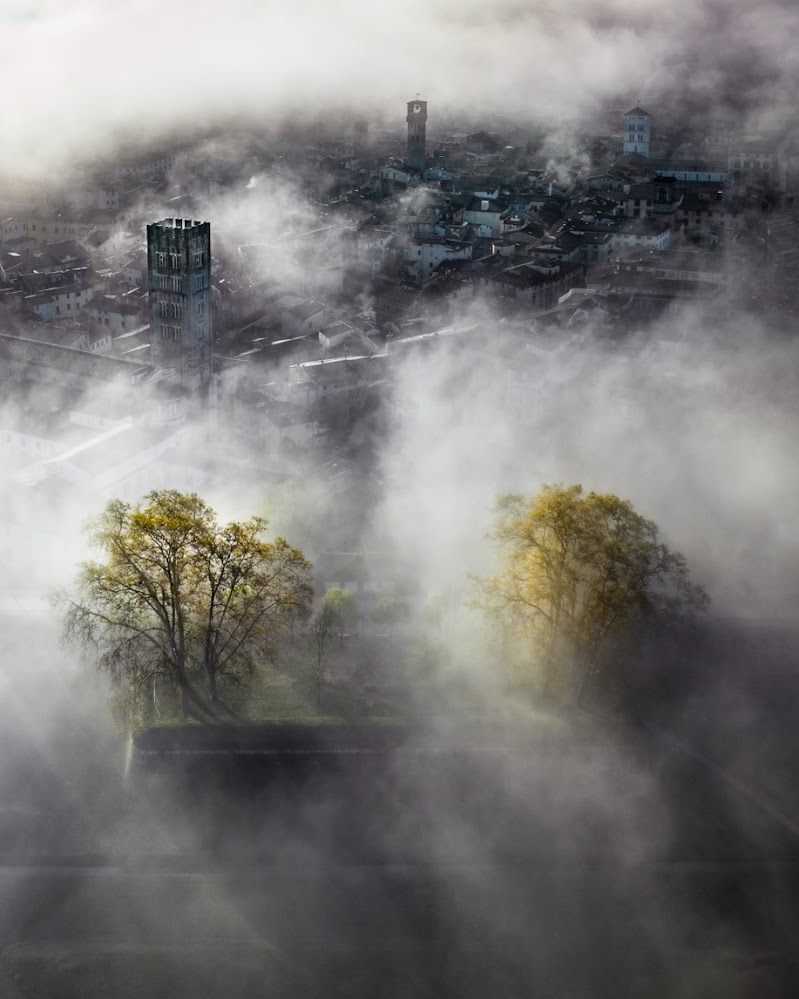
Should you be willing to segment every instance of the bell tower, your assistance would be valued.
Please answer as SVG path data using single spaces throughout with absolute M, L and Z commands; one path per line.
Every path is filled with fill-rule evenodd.
M 175 371 L 186 389 L 195 394 L 206 389 L 211 381 L 212 367 L 212 344 L 210 328 L 211 294 L 210 224 L 206 222 L 169 218 L 147 226 L 149 308 L 152 361 L 157 369 L 169 368 Z
M 427 102 L 417 98 L 407 103 L 408 144 L 407 149 L 407 162 L 409 166 L 422 171 L 425 166 L 425 149 L 427 110 Z
M 624 116 L 623 145 L 623 152 L 627 154 L 636 153 L 644 157 L 649 157 L 650 149 L 651 115 L 637 104 L 636 107 L 627 112 Z

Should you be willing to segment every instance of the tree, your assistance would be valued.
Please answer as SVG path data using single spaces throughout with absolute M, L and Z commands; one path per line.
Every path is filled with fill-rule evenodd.
M 347 629 L 355 626 L 358 619 L 358 610 L 357 601 L 351 590 L 335 587 L 327 590 L 322 601 L 322 610 L 329 619 L 332 629 L 337 633 L 340 645 L 343 645 L 343 638 Z
M 309 562 L 282 538 L 269 542 L 262 538 L 267 523 L 260 517 L 219 525 L 215 512 L 197 495 L 165 490 L 148 493 L 145 505 L 132 505 L 119 500 L 110 500 L 102 514 L 86 527 L 91 545 L 101 552 L 101 559 L 82 563 L 73 592 L 62 594 L 65 636 L 95 653 L 99 667 L 109 673 L 117 689 L 134 701 L 158 681 L 178 689 L 183 713 L 211 722 L 228 710 L 220 694 L 220 683 L 240 680 L 273 652 L 277 633 L 298 615 L 307 617 L 312 597 Z
M 319 703 L 322 685 L 325 677 L 324 656 L 330 638 L 334 633 L 338 633 L 340 644 L 343 644 L 344 629 L 357 619 L 357 605 L 354 595 L 348 590 L 341 588 L 331 588 L 325 593 L 317 613 L 312 620 L 311 632 L 316 658 L 313 680 L 317 704 Z
M 656 524 L 637 513 L 629 502 L 611 494 L 584 493 L 581 485 L 546 485 L 532 498 L 510 493 L 499 498 L 495 526 L 489 537 L 496 543 L 502 561 L 497 576 L 481 580 L 481 605 L 490 611 L 507 636 L 523 640 L 527 649 L 526 661 L 541 669 L 544 690 L 551 693 L 558 681 L 561 689 L 575 683 L 578 700 L 585 677 L 603 668 L 614 648 L 647 621 L 680 618 L 707 607 L 709 600 L 704 590 L 691 582 L 685 558 L 660 541 Z
M 378 600 L 371 614 L 372 621 L 377 625 L 390 630 L 394 627 L 408 620 L 410 616 L 410 609 L 407 601 L 394 596 L 386 595 Z

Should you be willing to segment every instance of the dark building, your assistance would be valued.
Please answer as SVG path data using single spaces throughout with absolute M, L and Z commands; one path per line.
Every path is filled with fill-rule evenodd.
M 408 142 L 407 157 L 408 165 L 421 171 L 425 166 L 425 152 L 427 109 L 427 102 L 417 99 L 407 103 Z
M 211 325 L 210 223 L 170 218 L 147 226 L 149 307 L 152 361 L 156 369 L 173 369 L 186 389 L 193 393 L 205 390 L 211 381 Z

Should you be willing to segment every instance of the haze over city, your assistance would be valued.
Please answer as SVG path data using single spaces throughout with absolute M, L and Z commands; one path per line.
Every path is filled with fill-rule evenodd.
M 164 994 L 408 996 L 791 995 L 799 804 L 795 775 L 797 532 L 796 404 L 799 135 L 795 111 L 799 11 L 792 2 L 416 2 L 393 11 L 372 2 L 51 4 L 12 0 L 0 12 L 0 54 L 9 86 L 0 108 L 0 541 L 3 638 L 0 789 L 1 987 L 10 995 Z M 191 551 L 170 598 L 154 566 L 179 522 Z M 567 538 L 555 573 L 551 537 Z

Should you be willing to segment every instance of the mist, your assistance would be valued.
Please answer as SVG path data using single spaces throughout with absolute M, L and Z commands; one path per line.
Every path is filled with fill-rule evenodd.
M 532 492 L 544 482 L 582 482 L 597 490 L 618 492 L 658 522 L 669 542 L 684 551 L 699 578 L 711 589 L 719 612 L 790 617 L 796 597 L 793 572 L 796 556 L 796 469 L 791 461 L 797 344 L 751 319 L 729 320 L 709 336 L 701 316 L 687 312 L 611 348 L 586 329 L 573 349 L 564 346 L 553 356 L 531 356 L 512 371 L 491 367 L 492 352 L 507 333 L 499 323 L 490 328 L 488 346 L 443 349 L 437 364 L 427 356 L 404 367 L 398 380 L 397 423 L 384 456 L 390 488 L 376 517 L 396 543 L 440 585 L 451 585 L 471 567 L 485 566 L 485 538 L 496 496 L 505 491 Z M 677 325 L 680 339 L 671 339 Z
M 210 2 L 165 7 L 146 0 L 129 0 L 113 7 L 89 0 L 69 5 L 13 0 L 0 14 L 0 54 L 10 80 L 17 81 L 14 100 L 3 105 L 3 171 L 45 181 L 51 170 L 112 155 L 117 143 L 147 140 L 156 143 L 236 118 L 268 131 L 284 120 L 319 119 L 353 109 L 388 120 L 407 95 L 422 92 L 435 100 L 442 116 L 504 113 L 522 120 L 561 117 L 567 120 L 609 99 L 628 106 L 638 97 L 704 120 L 709 110 L 718 115 L 742 115 L 756 126 L 785 123 L 797 80 L 797 63 L 789 40 L 796 28 L 796 10 L 790 0 L 771 0 L 754 8 L 744 3 L 632 3 L 627 0 L 534 4 L 502 0 L 491 5 L 446 1 L 407 4 L 400 15 L 360 0 L 331 5 L 308 0 L 294 4 L 234 2 L 222 13 Z M 479 65 L 479 91 L 473 95 L 475 67 Z
M 0 980 L 14 996 L 61 994 L 102 994 L 124 966 L 127 994 L 252 994 L 387 995 L 787 995 L 792 974 L 798 801 L 794 781 L 799 473 L 794 459 L 799 356 L 792 314 L 746 301 L 750 285 L 768 298 L 775 289 L 739 250 L 722 257 L 730 280 L 719 298 L 608 334 L 600 283 L 597 308 L 543 328 L 483 291 L 381 333 L 386 369 L 358 411 L 309 431 L 305 445 L 281 449 L 260 438 L 234 402 L 251 391 L 286 404 L 289 366 L 307 358 L 281 353 L 290 337 L 262 318 L 264 302 L 318 298 L 336 318 L 379 327 L 376 283 L 346 287 L 346 243 L 370 216 L 386 224 L 422 218 L 427 192 L 418 187 L 375 204 L 342 186 L 325 164 L 331 142 L 351 146 L 354 120 L 369 120 L 369 162 L 403 152 L 404 104 L 417 93 L 430 102 L 429 147 L 461 142 L 471 129 L 513 138 L 522 168 L 564 188 L 592 168 L 587 141 L 603 119 L 640 101 L 678 138 L 715 124 L 788 142 L 799 69 L 793 45 L 799 11 L 791 1 L 672 3 L 412 0 L 396 12 L 361 0 L 178 5 L 12 2 L 0 11 L 0 56 L 15 95 L 0 110 L 0 193 L 9 205 L 58 192 L 148 156 L 181 155 L 159 181 L 132 174 L 122 210 L 104 225 L 120 247 L 109 270 L 135 272 L 147 222 L 178 215 L 210 221 L 215 270 L 252 304 L 227 331 L 241 342 L 223 354 L 214 405 L 182 411 L 166 384 L 141 377 L 134 352 L 113 379 L 20 377 L 12 347 L 4 348 L 0 418 L 3 748 L 0 776 L 0 879 L 8 901 L 0 929 Z M 409 618 L 392 631 L 343 638 L 334 662 L 379 691 L 402 691 L 403 724 L 381 721 L 374 743 L 358 744 L 360 718 L 341 717 L 315 741 L 291 730 L 290 752 L 319 751 L 308 771 L 230 767 L 216 758 L 182 759 L 167 728 L 137 745 L 115 728 L 107 705 L 113 690 L 87 653 L 64 644 L 51 598 L 93 554 L 80 528 L 114 496 L 135 504 L 160 487 L 200 492 L 225 520 L 258 514 L 321 568 L 331 553 L 377 553 L 389 579 L 402 579 Z M 713 597 L 709 615 L 680 635 L 654 633 L 625 665 L 621 695 L 562 715 L 513 687 L 507 650 L 475 605 L 475 577 L 492 573 L 498 556 L 488 537 L 500 493 L 534 493 L 545 483 L 574 483 L 631 500 Z M 24 319 L 7 299 L 2 333 L 75 349 L 70 329 Z M 292 684 L 295 654 L 288 640 L 268 669 Z M 353 338 L 356 359 L 381 340 Z

